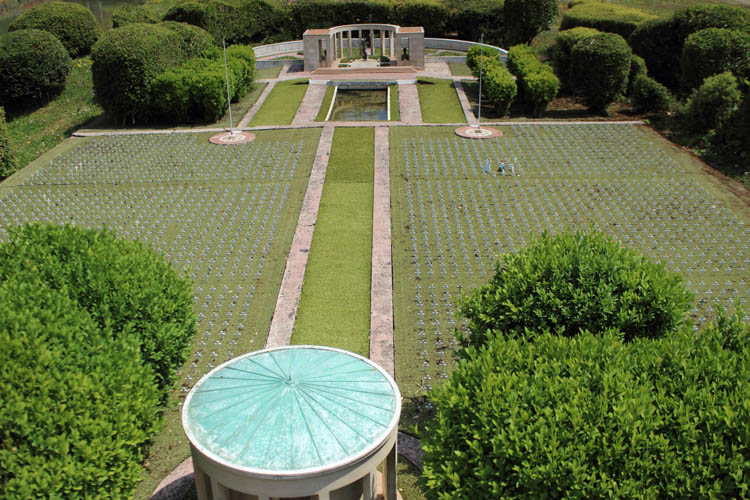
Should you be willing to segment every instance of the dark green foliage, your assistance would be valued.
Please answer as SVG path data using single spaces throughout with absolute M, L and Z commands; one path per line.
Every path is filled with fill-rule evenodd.
M 297 0 L 289 5 L 290 30 L 293 38 L 301 38 L 304 31 L 310 28 L 327 28 L 339 25 L 361 23 L 384 23 L 393 22 L 393 12 L 392 5 L 386 1 L 368 0 L 342 1 L 330 0 Z
M 164 20 L 187 23 L 201 28 L 207 31 L 213 36 L 216 43 L 220 45 L 223 39 L 228 43 L 234 43 L 240 41 L 243 37 L 242 33 L 243 23 L 237 9 L 232 5 L 221 0 L 183 0 L 171 7 L 164 16 Z
M 455 31 L 458 39 L 473 41 L 480 41 L 480 36 L 484 34 L 484 42 L 490 44 L 503 45 L 503 18 L 504 0 L 469 0 L 461 2 L 451 17 L 449 31 Z
M 446 7 L 436 0 L 399 0 L 394 6 L 392 14 L 395 24 L 406 27 L 413 26 L 423 26 L 426 37 L 436 37 L 443 36 L 445 32 L 446 24 L 449 18 L 449 13 Z
M 721 28 L 708 28 L 689 35 L 684 42 L 680 63 L 682 74 L 681 80 L 684 87 L 691 89 L 700 85 L 706 77 L 726 71 L 732 72 L 740 82 L 749 81 L 746 85 L 750 85 L 750 32 L 745 32 Z
M 639 74 L 633 81 L 630 95 L 630 99 L 636 112 L 642 113 L 664 111 L 668 109 L 672 101 L 672 97 L 668 89 L 653 79 L 643 74 Z
M 648 71 L 647 70 L 646 64 L 644 59 L 638 55 L 632 54 L 631 57 L 630 67 L 628 79 L 628 86 L 626 94 L 629 96 L 631 95 L 633 85 L 637 78 L 641 76 L 647 76 Z
M 184 42 L 183 38 L 174 31 L 164 26 L 149 24 L 135 23 L 105 32 L 92 50 L 92 73 L 95 93 L 98 101 L 106 111 L 122 121 L 146 120 L 153 117 L 152 81 L 167 68 L 178 64 L 187 58 L 180 49 Z
M 731 158 L 731 162 L 739 168 L 741 172 L 750 172 L 750 150 L 747 146 L 750 135 L 750 98 L 746 93 L 740 106 L 711 138 L 711 143 L 709 153 L 714 158 L 718 157 Z
M 549 102 L 556 97 L 559 87 L 559 80 L 555 75 L 552 67 L 540 61 L 535 51 L 526 44 L 512 46 L 508 53 L 507 66 L 509 70 L 517 79 L 519 97 L 526 103 L 528 112 L 534 116 L 541 116 Z
M 507 114 L 511 104 L 517 93 L 517 84 L 511 73 L 501 63 L 484 65 L 489 67 L 483 77 L 484 91 L 494 106 L 497 114 L 503 116 Z
M 166 28 L 175 33 L 180 37 L 181 41 L 178 51 L 184 58 L 191 58 L 200 56 L 213 47 L 213 39 L 210 33 L 196 26 L 182 22 L 170 21 L 160 22 L 159 25 Z
M 746 466 L 750 448 L 747 431 L 750 427 L 750 327 L 742 324 L 739 315 L 694 334 L 689 327 L 655 340 L 641 339 L 623 345 L 617 333 L 583 334 L 570 339 L 543 332 L 530 341 L 498 336 L 481 348 L 469 347 L 448 381 L 430 394 L 436 413 L 421 436 L 425 453 L 423 479 L 427 499 L 476 500 L 507 498 L 745 498 L 750 484 Z
M 638 9 L 615 4 L 593 1 L 586 1 L 578 4 L 566 11 L 561 23 L 560 30 L 566 30 L 580 26 L 592 28 L 605 32 L 616 33 L 626 38 L 640 25 L 656 17 Z
M 461 306 L 461 312 L 468 320 L 469 344 L 480 345 L 493 335 L 522 336 L 547 330 L 562 336 L 574 336 L 583 330 L 599 332 L 609 329 L 617 329 L 626 341 L 641 337 L 659 337 L 679 327 L 692 299 L 678 275 L 667 272 L 664 266 L 621 246 L 602 234 L 577 232 L 551 236 L 545 232 L 519 253 L 503 255 L 490 282 L 474 291 Z
M 240 45 L 234 45 L 227 48 L 227 58 L 235 77 L 236 89 L 235 98 L 240 98 L 246 95 L 252 88 L 255 76 L 255 54 L 252 47 Z
M 650 21 L 637 28 L 631 35 L 629 42 L 635 53 L 644 58 L 651 73 L 655 79 L 673 89 L 677 89 L 679 85 L 680 61 L 684 42 L 689 35 L 698 31 L 709 28 L 724 28 L 750 32 L 750 10 L 719 4 L 699 4 L 677 10 L 671 19 Z
M 42 282 L 56 290 L 60 290 L 88 314 L 103 331 L 110 331 L 113 337 L 129 339 L 139 348 L 143 361 L 151 368 L 159 388 L 166 389 L 172 383 L 174 372 L 182 363 L 195 332 L 191 284 L 180 277 L 160 256 L 140 242 L 120 240 L 110 231 L 83 230 L 67 226 L 50 226 L 38 225 L 11 229 L 9 242 L 0 246 L 0 281 L 32 273 Z
M 571 52 L 574 45 L 585 38 L 602 33 L 594 28 L 579 27 L 558 32 L 555 43 L 550 50 L 550 59 L 563 89 L 569 90 L 569 85 L 567 81 L 569 73 L 570 59 Z
M 500 64 L 500 51 L 489 47 L 476 44 L 471 47 L 467 52 L 466 59 L 466 63 L 476 78 L 478 77 L 479 67 L 479 57 L 482 56 L 487 58 L 494 63 Z
M 0 451 L 0 499 L 53 498 L 130 499 L 141 474 L 145 445 L 155 436 L 159 415 L 159 394 L 151 369 L 142 362 L 136 336 L 115 336 L 108 326 L 103 326 L 64 289 L 58 289 L 36 273 L 46 268 L 45 258 L 53 260 L 59 257 L 44 253 L 43 258 L 35 259 L 22 269 L 20 264 L 13 264 L 15 274 L 4 276 L 0 286 L 0 429 L 2 436 Z M 42 242 L 29 242 L 33 250 L 41 249 Z M 25 252 L 18 259 L 29 258 Z
M 631 49 L 620 35 L 612 33 L 604 33 L 582 39 L 572 49 L 568 80 L 575 94 L 583 100 L 592 112 L 606 113 L 606 107 L 627 89 L 627 81 L 630 69 Z
M 558 5 L 557 0 L 506 0 L 504 7 L 504 19 L 505 35 L 504 39 L 507 45 L 513 45 L 530 42 L 538 33 L 547 29 L 556 21 L 558 14 Z
M 9 142 L 9 141 L 4 108 L 0 106 L 0 179 L 4 178 L 14 173 L 16 168 L 14 155 Z
M 684 124 L 687 129 L 698 132 L 703 132 L 720 127 L 727 122 L 739 105 L 742 97 L 737 80 L 730 72 L 726 72 L 706 78 L 701 86 L 693 91 L 687 102 L 684 120 Z
M 238 13 L 242 21 L 242 25 L 238 42 L 246 43 L 266 41 L 270 43 L 277 40 L 281 41 L 293 39 L 288 33 L 289 25 L 288 11 L 283 10 L 264 0 L 239 0 L 237 7 Z
M 156 23 L 160 21 L 158 16 L 144 7 L 139 5 L 122 5 L 114 8 L 112 15 L 112 20 L 113 28 L 121 27 L 128 24 L 137 23 Z
M 72 63 L 67 51 L 60 41 L 49 32 L 35 29 L 27 29 L 0 35 L 0 106 L 5 106 L 6 110 L 17 110 L 42 105 L 63 90 L 67 76 L 70 72 Z
M 88 54 L 100 35 L 101 30 L 98 23 L 91 10 L 77 3 L 53 1 L 36 6 L 24 12 L 11 23 L 8 30 L 12 31 L 28 29 L 37 29 L 49 32 L 56 36 L 62 43 L 71 57 L 75 58 Z

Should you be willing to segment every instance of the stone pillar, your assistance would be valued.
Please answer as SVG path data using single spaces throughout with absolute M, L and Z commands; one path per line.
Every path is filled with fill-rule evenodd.
M 370 34 L 371 48 L 371 56 L 374 56 L 375 50 L 375 41 L 374 30 L 372 29 L 369 30 Z

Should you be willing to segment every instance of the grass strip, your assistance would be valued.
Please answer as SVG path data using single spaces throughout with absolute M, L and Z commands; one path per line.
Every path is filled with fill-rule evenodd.
M 323 99 L 318 113 L 315 120 L 317 122 L 321 122 L 325 121 L 326 116 L 332 100 L 335 88 L 336 87 L 332 85 L 328 85 Z
M 462 123 L 466 121 L 465 117 L 452 81 L 447 79 L 423 78 L 418 78 L 417 85 L 423 122 L 428 123 Z
M 389 86 L 390 90 L 390 121 L 399 121 L 400 119 L 399 96 L 397 83 Z
M 94 102 L 94 96 L 90 56 L 73 60 L 72 70 L 67 79 L 65 88 L 60 95 L 45 106 L 25 114 L 8 118 L 8 130 L 10 145 L 15 155 L 17 169 L 21 169 L 38 157 L 51 149 L 68 137 L 71 133 L 102 112 L 102 108 Z
M 286 125 L 291 124 L 308 87 L 308 79 L 295 79 L 277 83 L 272 90 L 250 124 L 251 126 L 274 125 Z
M 336 128 L 316 225 L 303 285 L 297 317 L 292 337 L 292 344 L 312 344 L 339 347 L 365 356 L 369 356 L 372 215 L 374 163 L 374 128 Z
M 469 76 L 469 77 L 473 76 L 471 71 L 467 64 L 463 63 L 448 63 L 450 69 L 453 76 Z
M 278 77 L 282 68 L 281 66 L 275 66 L 256 70 L 255 80 L 264 79 L 273 79 Z

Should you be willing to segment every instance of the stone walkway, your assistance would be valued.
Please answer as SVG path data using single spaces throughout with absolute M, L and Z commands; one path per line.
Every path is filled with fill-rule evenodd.
M 400 121 L 409 124 L 422 124 L 422 118 L 418 92 L 416 84 L 403 84 L 399 86 L 399 101 Z
M 467 123 L 471 124 L 476 122 L 476 117 L 474 113 L 471 105 L 462 83 L 460 80 L 454 79 L 454 87 L 456 91 L 463 111 L 466 118 Z
M 309 180 L 283 276 L 265 348 L 278 347 L 289 345 L 299 303 L 304 276 L 317 217 L 334 133 L 334 126 L 323 127 Z
M 292 125 L 299 125 L 314 122 L 316 118 L 328 87 L 327 85 L 313 84 L 308 84 L 308 88 L 302 101 L 292 122 Z

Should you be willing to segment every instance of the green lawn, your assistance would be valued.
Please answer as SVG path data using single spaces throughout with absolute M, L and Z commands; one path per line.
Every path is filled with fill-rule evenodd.
M 274 67 L 270 67 L 256 70 L 255 80 L 265 79 L 273 79 L 278 77 L 282 68 L 281 66 L 276 66 Z
M 372 217 L 374 163 L 374 128 L 337 128 L 334 137 L 319 212 L 309 256 L 292 340 L 292 344 L 313 344 L 333 346 L 351 351 L 364 356 L 369 356 Z
M 471 71 L 467 64 L 463 63 L 448 63 L 450 68 L 452 76 L 473 76 Z
M 75 130 L 102 113 L 102 108 L 95 103 L 91 73 L 91 61 L 90 56 L 73 60 L 73 68 L 66 82 L 66 87 L 58 97 L 43 107 L 29 113 L 8 118 L 8 129 L 10 145 L 15 155 L 18 169 L 22 168 L 64 140 Z
M 335 88 L 336 87 L 332 85 L 328 85 L 322 102 L 318 113 L 316 117 L 315 121 L 320 122 L 324 122 L 331 104 Z
M 422 118 L 425 123 L 462 123 L 466 121 L 465 117 L 456 93 L 452 80 L 445 79 L 425 78 L 419 78 L 417 82 Z
M 398 90 L 398 85 L 394 84 L 389 86 L 390 90 L 390 121 L 400 121 L 399 95 Z
M 286 125 L 291 124 L 299 106 L 308 88 L 308 79 L 295 79 L 293 80 L 281 81 L 276 84 L 250 123 L 251 126 L 272 125 Z

